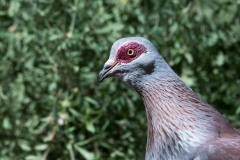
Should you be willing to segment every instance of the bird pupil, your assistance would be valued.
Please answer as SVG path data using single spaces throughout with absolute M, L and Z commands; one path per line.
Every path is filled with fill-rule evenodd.
M 129 49 L 128 52 L 129 55 L 132 55 L 133 53 L 132 49 Z

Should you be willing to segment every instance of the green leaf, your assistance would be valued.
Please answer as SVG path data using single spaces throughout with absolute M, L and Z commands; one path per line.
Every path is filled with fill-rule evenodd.
M 5 119 L 4 117 L 3 124 L 3 128 L 7 129 L 11 129 L 12 127 L 11 123 L 10 122 L 8 117 L 6 117 Z
M 93 160 L 95 157 L 94 153 L 87 150 L 81 147 L 74 145 L 76 146 L 74 146 L 77 151 L 86 159 L 89 160 Z

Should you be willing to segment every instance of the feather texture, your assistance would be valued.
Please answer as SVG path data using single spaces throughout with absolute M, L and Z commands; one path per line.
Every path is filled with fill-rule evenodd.
M 168 159 L 168 160 L 181 158 L 182 159 L 193 159 L 197 155 L 198 147 L 211 141 L 217 137 L 220 137 L 219 133 L 224 129 L 231 133 L 235 132 L 228 122 L 213 108 L 208 104 L 202 100 L 176 76 L 174 75 L 167 78 L 158 77 L 147 82 L 139 91 L 145 104 L 148 122 L 148 139 L 146 153 L 146 159 Z
M 142 97 L 145 107 L 148 124 L 148 133 L 146 151 L 146 160 L 240 160 L 240 132 L 232 127 L 228 121 L 226 121 L 220 113 L 207 103 L 196 95 L 175 73 L 164 60 L 150 41 L 140 37 L 122 38 L 113 44 L 109 58 L 99 75 L 98 80 L 99 82 L 108 76 L 113 76 L 120 79 L 134 88 Z M 129 49 L 135 49 L 132 47 L 128 48 L 130 43 L 145 49 L 134 57 L 128 54 Z M 132 61 L 123 61 L 117 56 L 120 51 L 124 58 L 130 58 Z

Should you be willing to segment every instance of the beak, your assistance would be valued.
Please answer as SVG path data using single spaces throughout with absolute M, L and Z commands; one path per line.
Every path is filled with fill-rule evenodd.
M 109 59 L 105 64 L 103 68 L 100 72 L 97 78 L 97 83 L 100 83 L 101 82 L 111 74 L 111 69 L 115 67 L 113 66 L 115 66 L 119 63 L 116 61 L 114 61 Z

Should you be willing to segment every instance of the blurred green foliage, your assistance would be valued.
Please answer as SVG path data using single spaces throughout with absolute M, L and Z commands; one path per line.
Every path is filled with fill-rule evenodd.
M 114 79 L 107 79 L 101 85 L 96 85 L 96 75 L 107 59 L 112 43 L 119 38 L 129 36 L 142 36 L 151 40 L 157 47 L 163 56 L 188 85 L 208 102 L 214 106 L 230 120 L 235 127 L 240 127 L 240 23 L 240 0 L 203 0 L 199 1 L 179 0 L 151 0 L 147 1 L 113 0 L 96 1 L 78 0 L 0 0 L 0 160 L 44 160 L 111 159 L 144 159 L 146 139 L 146 118 L 143 104 L 136 92 L 118 80 Z

